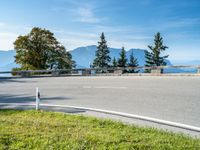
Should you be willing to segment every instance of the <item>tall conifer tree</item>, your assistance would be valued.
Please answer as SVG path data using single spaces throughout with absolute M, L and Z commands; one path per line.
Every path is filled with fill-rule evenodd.
M 165 59 L 169 57 L 167 56 L 169 55 L 161 56 L 161 52 L 165 51 L 168 47 L 163 45 L 163 39 L 160 34 L 159 31 L 155 36 L 154 40 L 154 44 L 153 46 L 149 46 L 148 44 L 148 49 L 149 47 L 150 51 L 145 51 L 146 65 L 145 65 L 146 67 L 159 66 L 165 66 L 166 64 Z M 146 68 L 146 72 L 148 72 L 151 70 L 147 69 Z
M 112 64 L 113 67 L 117 67 L 118 63 L 117 65 L 117 61 L 115 57 L 114 58 Z
M 120 53 L 120 58 L 118 60 L 118 67 L 123 67 L 123 68 L 127 66 L 127 61 L 125 49 L 123 46 L 122 49 Z
M 138 63 L 137 58 L 134 57 L 133 52 L 132 50 L 132 54 L 131 52 L 129 63 L 128 66 L 131 67 L 138 67 Z M 136 73 L 140 71 L 138 70 L 133 68 L 128 71 L 131 73 Z
M 108 47 L 107 45 L 107 41 L 106 41 L 104 33 L 102 33 L 100 37 L 100 41 L 98 43 L 97 50 L 95 56 L 96 54 L 96 57 L 93 62 L 93 67 L 100 68 L 102 68 L 109 67 L 109 66 L 111 59 L 109 55 L 110 52 Z

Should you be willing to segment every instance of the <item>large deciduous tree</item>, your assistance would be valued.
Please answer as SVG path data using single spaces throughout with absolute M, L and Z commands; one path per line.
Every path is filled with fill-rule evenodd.
M 53 33 L 48 30 L 36 27 L 31 30 L 31 32 L 26 35 L 22 36 L 19 36 L 14 43 L 15 51 L 16 49 L 16 54 L 15 59 L 16 63 L 21 65 L 21 69 L 27 70 L 32 69 L 50 69 L 54 68 L 61 69 L 69 69 L 75 66 L 75 62 L 72 59 L 72 57 L 70 53 L 66 51 L 65 47 L 58 42 Z
M 107 45 L 107 41 L 106 41 L 104 33 L 102 33 L 100 37 L 100 41 L 98 43 L 97 50 L 95 56 L 96 54 L 96 57 L 93 62 L 93 67 L 98 68 L 102 68 L 109 67 L 110 65 L 111 57 L 110 59 L 109 53 L 110 53 L 109 49 Z

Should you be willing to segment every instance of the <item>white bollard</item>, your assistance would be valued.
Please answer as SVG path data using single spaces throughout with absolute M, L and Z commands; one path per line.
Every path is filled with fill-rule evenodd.
M 37 86 L 36 91 L 36 110 L 39 110 L 40 97 L 39 88 Z

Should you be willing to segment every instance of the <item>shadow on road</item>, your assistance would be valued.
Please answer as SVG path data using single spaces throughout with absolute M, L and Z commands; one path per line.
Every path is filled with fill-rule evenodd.
M 18 95 L 4 94 L 0 94 L 0 103 L 22 103 L 35 102 L 35 96 L 26 96 Z M 55 100 L 68 100 L 71 98 L 63 97 L 42 97 L 41 95 L 41 103 L 42 101 Z
M 47 111 L 60 112 L 74 114 L 83 113 L 87 111 L 80 109 L 69 108 L 53 107 L 41 106 L 40 109 L 43 110 Z M 9 104 L 0 105 L 0 114 L 2 111 L 11 110 L 9 109 L 20 110 L 30 110 L 35 109 L 35 106 L 25 106 L 27 105 L 23 106 L 11 105 L 8 103 Z M 9 112 L 9 116 L 10 114 L 12 112 Z
M 25 83 L 30 82 L 28 83 L 32 82 L 30 83 L 35 82 L 37 81 L 23 80 L 23 78 L 18 78 L 4 77 L 0 77 L 0 83 L 11 83 L 9 82 L 14 83 Z
M 55 107 L 50 107 L 44 106 L 46 107 L 42 107 L 41 106 L 42 110 L 50 111 L 59 112 L 70 113 L 74 114 L 75 113 L 83 113 L 87 111 L 81 109 L 69 108 Z
M 10 95 L 6 94 L 0 94 L 0 103 L 19 103 L 34 102 L 35 101 L 35 97 L 33 96 L 28 96 L 14 95 L 8 94 Z

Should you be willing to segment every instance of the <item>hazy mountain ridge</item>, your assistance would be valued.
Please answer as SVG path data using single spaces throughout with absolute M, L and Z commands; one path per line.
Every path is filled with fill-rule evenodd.
M 0 49 L 0 71 L 8 71 L 12 70 L 12 68 L 20 66 L 15 63 L 15 58 L 13 57 L 17 54 L 16 53 L 14 50 L 2 51 Z
M 97 49 L 98 48 L 94 45 L 90 45 L 92 46 L 80 47 L 75 49 L 71 51 L 70 51 L 73 57 L 73 58 L 76 62 L 78 66 L 89 67 L 92 63 L 95 57 L 95 53 Z M 131 49 L 127 51 L 126 50 L 126 55 L 128 59 L 133 51 L 133 54 L 138 60 L 139 65 L 142 66 L 145 64 L 145 50 L 143 49 Z M 110 52 L 110 56 L 113 61 L 114 56 L 117 60 L 119 58 L 119 54 L 121 51 L 121 49 L 117 48 L 109 48 Z M 170 61 L 169 64 L 170 66 Z
M 76 61 L 77 67 L 78 68 L 86 68 L 90 67 L 90 63 L 91 65 L 95 57 L 95 53 L 97 48 L 96 45 L 89 45 L 91 46 L 79 47 L 70 51 L 74 60 Z M 0 51 L 0 71 L 8 71 L 15 67 L 16 67 L 20 66 L 18 65 L 14 62 L 14 57 L 16 54 L 17 53 L 13 50 L 8 50 L 10 51 Z M 134 57 L 136 57 L 138 60 L 139 66 L 144 66 L 145 64 L 145 49 L 131 49 L 126 51 L 127 58 L 129 59 L 130 56 L 133 51 Z M 110 52 L 110 56 L 113 61 L 114 56 L 117 60 L 119 57 L 119 53 L 121 52 L 121 48 L 109 48 Z M 168 60 L 166 60 L 168 64 L 168 65 L 172 65 L 170 61 Z
M 15 54 L 16 54 L 14 50 L 10 50 L 6 51 L 0 51 L 0 67 L 4 66 L 10 63 L 14 62 L 14 58 Z

